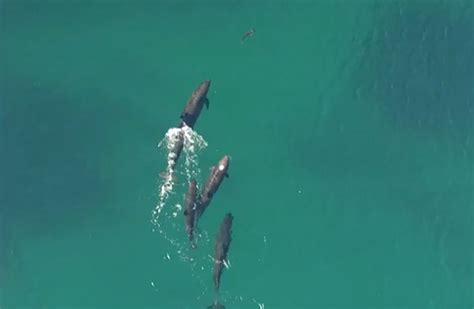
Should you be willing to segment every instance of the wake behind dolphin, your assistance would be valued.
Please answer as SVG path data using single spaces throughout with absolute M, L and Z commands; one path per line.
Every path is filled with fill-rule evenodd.
M 186 157 L 185 162 L 185 172 L 189 183 L 193 178 L 196 179 L 200 172 L 198 164 L 197 152 L 208 146 L 207 143 L 202 136 L 193 131 L 194 126 L 204 105 L 209 108 L 209 102 L 207 94 L 212 81 L 206 80 L 199 84 L 193 92 L 180 116 L 180 121 L 177 128 L 170 128 L 166 134 L 164 139 L 159 143 L 158 147 L 166 146 L 167 154 L 167 165 L 166 170 L 163 174 L 163 181 L 160 187 L 159 198 L 159 202 L 152 213 L 154 224 L 159 225 L 158 219 L 168 197 L 173 191 L 175 175 L 175 167 L 183 149 Z
M 179 187 L 185 186 L 186 182 L 189 184 L 192 179 L 198 179 L 200 172 L 198 165 L 198 152 L 208 146 L 207 143 L 202 136 L 196 133 L 193 129 L 198 119 L 203 106 L 209 107 L 209 102 L 207 95 L 211 83 L 210 80 L 205 80 L 196 88 L 187 102 L 181 115 L 179 124 L 175 127 L 169 129 L 162 140 L 159 144 L 160 148 L 165 149 L 167 156 L 165 172 L 161 173 L 162 178 L 159 187 L 159 200 L 152 212 L 152 222 L 154 226 L 153 231 L 158 231 L 162 237 L 175 247 L 177 256 L 183 261 L 191 262 L 193 270 L 192 273 L 197 276 L 196 270 L 200 270 L 204 271 L 205 267 L 203 263 L 200 263 L 187 252 L 188 247 L 183 245 L 175 235 L 181 234 L 182 223 L 178 215 L 182 213 L 183 207 L 181 206 L 182 200 L 178 201 L 173 196 L 177 188 L 175 188 L 179 183 Z M 188 229 L 189 235 L 194 241 L 194 226 L 188 223 Z M 207 232 L 197 234 L 199 237 L 208 240 Z M 182 155 L 184 152 L 184 164 L 178 165 L 178 161 Z M 177 181 L 177 174 L 184 177 Z M 170 256 L 167 252 L 167 259 L 170 260 Z
M 187 264 L 190 268 L 192 276 L 199 282 L 202 288 L 202 295 L 204 295 L 207 288 L 201 274 L 207 270 L 207 260 L 192 253 L 187 243 L 183 243 L 177 235 L 182 235 L 182 219 L 181 215 L 183 211 L 182 200 L 179 194 L 174 194 L 182 190 L 182 186 L 187 186 L 191 179 L 199 179 L 200 171 L 198 164 L 198 156 L 200 151 L 207 147 L 207 141 L 190 127 L 184 125 L 179 128 L 170 128 L 158 145 L 166 153 L 166 168 L 162 175 L 158 190 L 158 202 L 152 212 L 152 216 L 153 232 L 158 232 L 171 246 L 170 251 L 166 253 L 164 260 L 178 260 Z M 205 242 L 209 242 L 207 232 L 197 234 L 200 239 L 202 238 Z M 182 152 L 181 164 L 177 165 L 177 161 Z
M 180 128 L 170 128 L 158 146 L 161 148 L 165 148 L 167 152 L 167 163 L 166 170 L 163 174 L 159 190 L 159 202 L 152 213 L 153 219 L 153 223 L 159 225 L 159 218 L 169 196 L 172 192 L 175 185 L 176 173 L 176 162 L 182 149 L 185 155 L 184 166 L 184 173 L 188 182 L 199 177 L 200 171 L 198 164 L 198 153 L 202 150 L 207 147 L 207 143 L 202 136 L 186 125 Z

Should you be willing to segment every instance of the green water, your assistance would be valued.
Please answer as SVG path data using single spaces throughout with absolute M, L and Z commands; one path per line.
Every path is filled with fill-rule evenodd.
M 234 214 L 233 240 L 229 254 L 232 267 L 223 274 L 221 297 L 228 308 L 278 308 L 472 308 L 474 304 L 473 234 L 474 94 L 474 10 L 472 1 L 207 1 L 0 1 L 0 148 L 1 175 L 0 216 L 0 308 L 204 308 L 213 301 L 211 274 L 214 235 L 226 211 Z M 225 180 L 199 225 L 204 236 L 197 251 L 186 253 L 199 262 L 197 268 L 178 258 L 177 247 L 188 247 L 179 216 L 167 231 L 177 246 L 165 239 L 151 224 L 151 212 L 158 203 L 159 175 L 165 168 L 165 153 L 156 146 L 174 124 L 193 89 L 204 79 L 211 79 L 210 108 L 203 111 L 195 129 L 209 144 L 199 157 L 202 179 L 223 154 L 231 155 L 230 178 Z M 185 178 L 181 175 L 167 208 L 181 201 Z M 240 44 L 242 34 L 254 26 L 257 34 Z

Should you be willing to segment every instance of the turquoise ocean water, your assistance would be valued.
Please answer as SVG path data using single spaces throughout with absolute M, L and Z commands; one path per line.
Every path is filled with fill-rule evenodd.
M 3 1 L 0 7 L 0 308 L 205 308 L 214 301 L 211 274 L 214 235 L 226 211 L 235 216 L 229 257 L 231 266 L 222 276 L 221 301 L 229 308 L 466 308 L 474 307 L 474 195 L 474 4 L 471 0 L 235 1 Z M 206 178 L 210 167 L 225 154 L 232 156 L 229 174 L 200 222 L 199 249 L 190 252 L 179 210 L 177 218 L 161 216 L 166 238 L 151 221 L 153 210 L 159 202 L 160 174 L 166 167 L 166 151 L 157 147 L 169 128 L 177 124 L 182 108 L 195 87 L 204 79 L 212 79 L 209 110 L 204 110 L 194 129 L 209 143 L 199 154 L 200 182 Z M 174 191 L 164 205 L 169 214 L 182 200 L 187 180 L 181 159 Z M 241 45 L 240 36 L 254 26 L 256 34 Z

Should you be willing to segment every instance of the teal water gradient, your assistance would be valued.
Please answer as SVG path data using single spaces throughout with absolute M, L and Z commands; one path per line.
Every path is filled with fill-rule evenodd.
M 2 171 L 0 205 L 0 307 L 11 308 L 204 308 L 213 301 L 211 274 L 212 239 L 225 212 L 231 211 L 235 217 L 230 256 L 232 267 L 222 275 L 222 297 L 228 308 L 258 308 L 256 301 L 270 308 L 470 308 L 474 305 L 473 230 L 474 36 L 474 9 L 471 1 L 397 1 L 200 1 L 5 1 L 1 2 L 0 162 Z M 169 127 L 175 125 L 185 102 L 198 83 L 211 78 L 210 110 L 204 110 L 195 128 L 210 144 L 200 157 L 203 180 L 210 166 L 226 153 L 232 156 L 229 174 L 200 224 L 211 240 L 191 254 L 208 268 L 194 271 L 189 263 L 178 260 L 175 247 L 152 228 L 151 213 L 158 200 L 159 173 L 165 169 L 165 154 L 156 147 Z M 172 237 L 187 245 L 182 228 L 170 231 Z M 254 26 L 257 34 L 240 45 L 241 35 Z M 184 191 L 180 186 L 173 201 L 178 202 Z

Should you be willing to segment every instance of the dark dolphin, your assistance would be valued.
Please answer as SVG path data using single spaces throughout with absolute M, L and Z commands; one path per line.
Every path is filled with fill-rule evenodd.
M 225 265 L 227 258 L 228 251 L 232 240 L 231 233 L 232 233 L 231 228 L 232 230 L 233 217 L 231 213 L 227 213 L 221 223 L 217 236 L 216 235 L 215 248 L 214 262 L 213 277 L 214 287 L 216 295 L 216 298 L 213 304 L 207 307 L 207 309 L 225 309 L 225 306 L 218 302 L 219 295 L 219 291 L 221 278 Z
M 205 103 L 208 108 L 209 102 L 206 96 L 210 86 L 211 81 L 206 80 L 197 87 L 188 101 L 188 102 L 180 116 L 181 120 L 177 127 L 181 128 L 186 125 L 193 128 L 202 109 Z M 184 133 L 180 130 L 173 141 L 173 146 L 169 150 L 169 155 L 168 160 L 172 162 L 169 164 L 172 170 L 176 165 L 182 151 L 184 143 Z
M 211 201 L 213 196 L 217 191 L 224 178 L 225 177 L 229 177 L 228 170 L 230 162 L 230 159 L 228 155 L 225 155 L 219 162 L 217 166 L 213 166 L 206 182 L 202 191 L 198 205 L 198 217 L 202 216 L 202 215 L 205 210 L 209 205 Z
M 209 101 L 207 95 L 211 82 L 210 80 L 206 80 L 201 83 L 195 90 L 192 95 L 189 99 L 180 117 L 181 121 L 178 126 L 180 129 L 185 124 L 189 127 L 193 128 L 199 116 L 204 105 L 208 108 L 209 106 Z
M 185 208 L 184 212 L 185 220 L 185 226 L 189 241 L 191 242 L 191 246 L 194 250 L 196 247 L 194 240 L 194 235 L 195 213 L 196 208 L 197 188 L 197 184 L 195 179 L 192 179 L 189 184 L 188 190 L 185 197 Z
M 215 291 L 218 292 L 220 287 L 221 276 L 224 268 L 224 264 L 227 259 L 227 255 L 232 238 L 231 237 L 231 232 L 233 217 L 231 213 L 227 213 L 221 223 L 219 231 L 216 238 L 215 249 L 214 264 L 213 279 L 214 283 Z

